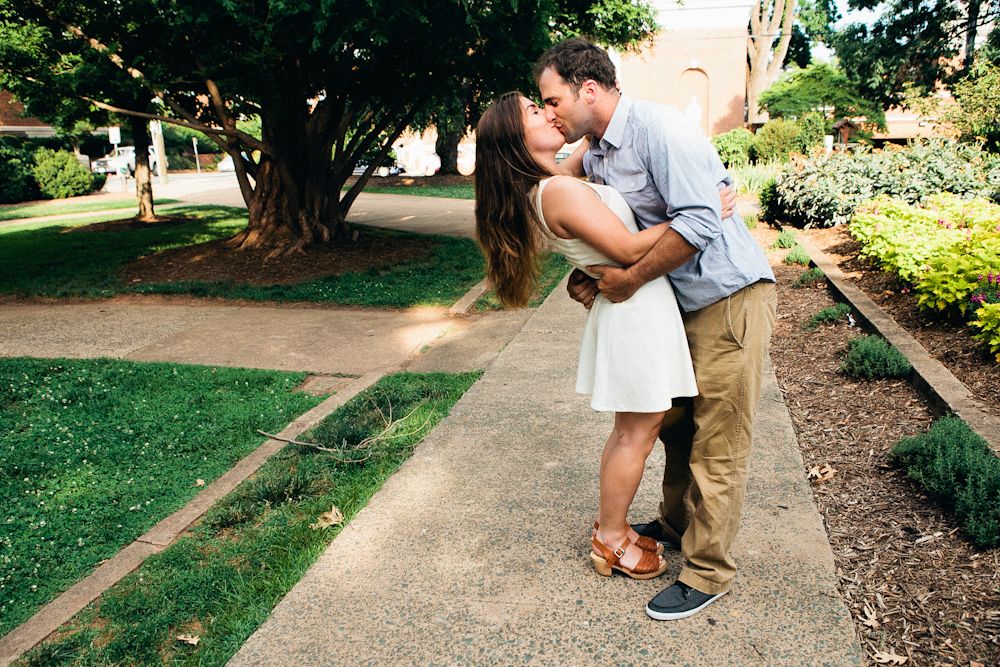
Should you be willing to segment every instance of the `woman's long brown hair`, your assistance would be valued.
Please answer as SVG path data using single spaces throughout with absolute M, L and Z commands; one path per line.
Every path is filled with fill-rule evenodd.
M 510 307 L 525 307 L 537 285 L 539 273 L 538 254 L 544 240 L 540 227 L 542 223 L 531 199 L 531 190 L 540 180 L 552 175 L 533 160 L 525 143 L 521 101 L 523 94 L 515 91 L 503 94 L 483 115 L 476 129 L 475 213 L 477 238 L 486 258 L 488 280 L 503 305 Z

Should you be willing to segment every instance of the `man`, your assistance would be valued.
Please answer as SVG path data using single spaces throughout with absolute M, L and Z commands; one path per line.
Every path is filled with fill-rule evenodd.
M 641 228 L 669 222 L 670 229 L 644 258 L 628 268 L 587 267 L 601 279 L 596 282 L 577 270 L 570 277 L 569 294 L 589 308 L 598 291 L 615 303 L 627 299 L 644 283 L 668 274 L 682 310 L 700 395 L 668 411 L 660 435 L 667 451 L 659 518 L 633 527 L 638 533 L 680 548 L 685 561 L 677 581 L 647 603 L 646 614 L 659 621 L 690 617 L 729 591 L 737 569 L 730 552 L 738 529 L 745 493 L 753 420 L 760 391 L 762 368 L 775 317 L 775 280 L 765 256 L 738 217 L 721 221 L 718 187 L 732 182 L 714 149 L 689 119 L 672 108 L 631 100 L 618 92 L 614 67 L 605 50 L 576 37 L 553 47 L 538 60 L 534 71 L 548 119 L 560 128 L 569 144 L 589 135 L 587 153 L 568 159 L 563 168 L 620 190 L 632 209 Z

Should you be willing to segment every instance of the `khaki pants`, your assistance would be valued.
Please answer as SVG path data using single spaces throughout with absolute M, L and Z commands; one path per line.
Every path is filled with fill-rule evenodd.
M 684 321 L 700 395 L 680 402 L 666 414 L 660 436 L 666 452 L 660 522 L 680 546 L 685 562 L 678 580 L 706 594 L 727 592 L 737 569 L 730 553 L 740 522 L 745 495 L 754 416 L 760 393 L 763 366 L 775 319 L 776 289 L 772 282 L 757 282 L 706 308 L 685 314 Z

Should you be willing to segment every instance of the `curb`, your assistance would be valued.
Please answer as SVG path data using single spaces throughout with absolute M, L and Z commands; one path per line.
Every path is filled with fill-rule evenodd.
M 141 565 L 146 558 L 162 551 L 179 537 L 218 500 L 230 492 L 254 473 L 287 444 L 282 441 L 268 439 L 204 489 L 181 508 L 159 522 L 143 535 L 98 566 L 96 570 L 43 607 L 25 622 L 0 639 L 0 667 L 5 667 L 42 641 L 112 586 Z M 385 368 L 372 371 L 354 381 L 343 390 L 325 400 L 293 421 L 277 435 L 284 438 L 293 439 L 315 425 L 329 414 L 394 369 Z
M 475 285 L 449 309 L 448 315 L 454 317 L 463 317 L 468 316 L 470 310 L 478 299 L 487 291 L 488 287 L 486 278 Z
M 933 413 L 937 416 L 953 413 L 964 421 L 1000 456 L 1000 419 L 984 410 L 969 389 L 891 317 L 847 278 L 836 264 L 831 260 L 807 238 L 799 235 L 796 240 L 807 251 L 814 265 L 823 271 L 833 291 L 852 306 L 862 320 L 906 356 L 913 367 L 911 381 L 917 389 L 929 402 Z

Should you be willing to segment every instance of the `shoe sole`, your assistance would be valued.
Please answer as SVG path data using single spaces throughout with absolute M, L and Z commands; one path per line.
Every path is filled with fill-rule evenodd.
M 703 604 L 695 608 L 681 612 L 661 612 L 653 610 L 647 605 L 645 609 L 648 616 L 655 620 L 677 620 L 693 616 L 725 595 L 728 591 L 713 597 Z

